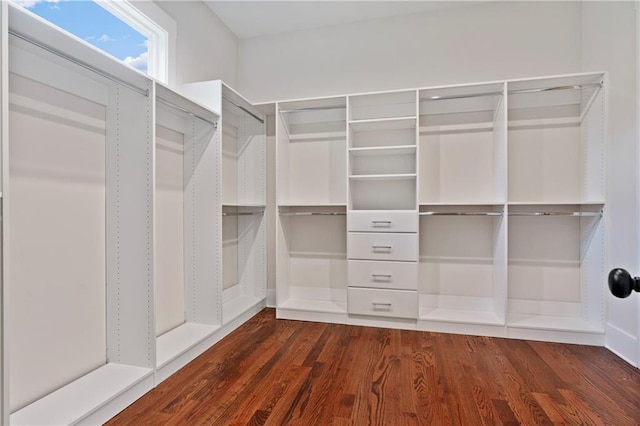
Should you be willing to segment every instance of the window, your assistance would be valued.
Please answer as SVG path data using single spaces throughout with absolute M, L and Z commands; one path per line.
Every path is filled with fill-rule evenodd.
M 126 1 L 112 1 L 102 0 L 86 1 L 76 0 L 12 0 L 17 4 L 22 6 L 39 16 L 119 59 L 128 65 L 141 71 L 163 82 L 168 83 L 168 32 L 158 25 Z

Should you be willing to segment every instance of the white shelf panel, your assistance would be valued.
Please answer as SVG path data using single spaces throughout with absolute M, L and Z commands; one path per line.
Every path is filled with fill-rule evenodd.
M 504 206 L 505 202 L 493 201 L 482 201 L 480 202 L 432 202 L 434 203 L 428 202 L 422 202 L 418 205 L 421 207 L 437 206 L 440 207 L 454 206 L 458 207 L 467 206 L 471 207 L 478 206 Z
M 260 303 L 266 299 L 253 296 L 240 296 L 232 299 L 228 301 L 223 304 L 223 323 L 225 324 L 235 319 L 243 314 L 256 305 Z
M 584 318 L 576 317 L 541 315 L 514 314 L 509 314 L 507 322 L 508 326 L 514 328 L 521 328 L 560 331 L 582 332 L 589 333 L 603 333 L 604 329 L 590 322 Z
M 492 325 L 504 325 L 504 321 L 501 321 L 495 312 L 483 311 L 459 310 L 438 308 L 433 309 L 421 307 L 419 317 L 420 320 L 475 324 Z
M 563 206 L 581 205 L 582 206 L 601 206 L 605 204 L 604 200 L 600 201 L 579 201 L 574 201 L 557 202 L 551 201 L 519 201 L 515 202 L 511 201 L 507 203 L 508 205 L 515 206 Z
M 512 130 L 525 128 L 548 127 L 553 127 L 576 126 L 580 125 L 581 119 L 578 115 L 577 117 L 559 118 L 535 119 L 525 120 L 516 120 L 508 121 L 508 126 L 509 130 Z
M 223 202 L 222 207 L 239 208 L 264 208 L 267 207 L 263 204 L 248 204 L 228 203 L 224 203 Z
M 317 203 L 309 202 L 288 202 L 284 203 L 279 203 L 277 207 L 346 207 L 346 202 L 342 203 L 337 203 L 315 202 Z
M 461 124 L 443 125 L 421 126 L 419 128 L 420 135 L 433 134 L 462 133 L 485 131 L 493 131 L 495 125 L 491 122 L 483 122 L 479 123 L 469 123 Z
M 350 128 L 354 131 L 371 131 L 386 130 L 409 129 L 416 127 L 417 117 L 415 116 L 406 116 L 402 117 L 373 119 L 353 120 L 349 121 Z
M 109 363 L 101 367 L 14 413 L 10 417 L 10 424 L 15 425 L 51 425 L 74 424 L 117 397 L 153 373 L 153 369 Z
M 349 148 L 349 152 L 354 156 L 373 156 L 378 155 L 382 156 L 405 155 L 411 155 L 416 153 L 417 147 L 416 145 L 400 145 L 398 146 L 385 146 L 373 147 L 353 148 Z
M 412 180 L 417 178 L 417 174 L 413 173 L 409 173 L 407 174 L 387 174 L 365 175 L 350 175 L 349 178 L 351 180 L 361 180 L 378 181 L 382 180 L 386 181 L 397 180 Z
M 219 326 L 191 323 L 185 323 L 158 337 L 156 341 L 157 347 L 156 363 L 158 367 L 161 367 L 211 335 L 220 328 Z
M 280 304 L 277 308 L 283 309 L 324 313 L 331 313 L 346 314 L 347 310 L 346 303 L 338 303 L 333 301 L 312 299 L 305 299 L 291 298 Z
M 297 134 L 293 133 L 289 133 L 289 141 L 292 142 L 302 141 L 323 140 L 342 140 L 346 138 L 346 131 L 344 132 L 329 132 L 307 133 L 301 133 Z

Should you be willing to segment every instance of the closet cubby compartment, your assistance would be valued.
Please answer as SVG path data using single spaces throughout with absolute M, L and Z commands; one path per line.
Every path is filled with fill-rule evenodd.
M 506 199 L 506 170 L 507 142 L 505 88 L 505 83 L 456 86 L 420 90 L 419 95 L 419 159 L 420 187 L 419 204 L 470 204 L 481 203 L 485 204 L 504 203 Z
M 224 83 L 220 83 L 222 96 L 221 104 L 222 108 L 221 120 L 222 132 L 222 185 L 223 207 L 222 227 L 223 245 L 223 324 L 227 324 L 249 314 L 253 315 L 265 306 L 266 300 L 266 227 L 264 214 L 266 195 L 266 130 L 265 117 L 248 102 Z
M 390 92 L 356 95 L 349 96 L 349 118 L 352 123 L 357 122 L 365 126 L 370 125 L 374 126 L 379 125 L 384 126 L 388 124 L 392 126 L 396 123 L 402 123 L 404 118 L 415 118 L 416 112 L 416 92 L 412 90 L 407 91 Z
M 299 319 L 306 318 L 305 312 L 319 321 L 346 322 L 347 294 L 347 252 L 346 211 L 345 207 L 284 207 L 280 206 L 278 215 L 276 243 L 277 257 L 277 313 L 279 318 Z
M 9 94 L 8 133 L 4 134 L 3 151 L 8 167 L 3 167 L 3 309 L 5 316 L 3 327 L 5 356 L 11 360 L 5 390 L 10 404 L 2 424 L 45 424 L 102 423 L 152 388 L 155 363 L 155 339 L 153 273 L 153 138 L 154 84 L 144 76 L 13 5 L 2 4 L 8 15 L 9 79 L 2 92 Z
M 517 336 L 520 329 L 532 329 L 600 334 L 604 333 L 605 309 L 605 290 L 604 222 L 601 204 L 560 205 L 527 205 L 509 206 L 508 269 L 508 323 L 511 334 Z
M 277 199 L 279 205 L 345 205 L 347 201 L 346 192 L 347 156 L 347 132 L 346 97 L 315 100 L 284 102 L 278 103 L 276 132 L 277 146 L 277 172 L 278 192 Z
M 506 278 L 507 246 L 507 219 L 504 213 L 504 205 L 427 205 L 420 208 L 419 272 L 418 278 L 419 302 L 419 328 L 444 330 L 438 323 L 449 323 L 472 324 L 484 326 L 483 334 L 504 335 L 507 282 Z M 453 332 L 462 330 L 448 329 Z
M 376 175 L 350 176 L 350 210 L 416 210 L 416 174 L 405 174 L 403 175 Z
M 220 259 L 219 238 L 220 208 L 216 196 L 216 183 L 220 178 L 220 165 L 218 159 L 220 144 L 217 115 L 156 83 L 155 198 L 154 254 L 155 258 L 156 350 L 156 383 L 160 382 L 183 366 L 210 345 L 214 334 L 221 326 L 220 295 L 220 276 L 211 259 Z
M 527 203 L 569 203 L 604 202 L 604 183 L 605 165 L 604 156 L 605 126 L 605 92 L 603 88 L 604 74 L 598 73 L 521 81 L 508 82 L 508 160 L 509 164 L 508 183 L 508 202 Z

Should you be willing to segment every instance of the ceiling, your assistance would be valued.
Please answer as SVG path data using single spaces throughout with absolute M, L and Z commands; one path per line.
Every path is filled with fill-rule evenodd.
M 203 0 L 239 39 L 243 39 L 306 29 L 317 28 L 360 21 L 377 19 L 400 15 L 419 13 L 466 5 L 473 1 L 444 0 L 438 1 L 370 1 L 366 0 L 350 1 L 245 1 L 241 0 L 229 1 Z

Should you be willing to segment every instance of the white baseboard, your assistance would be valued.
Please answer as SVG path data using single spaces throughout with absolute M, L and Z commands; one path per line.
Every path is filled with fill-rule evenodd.
M 276 306 L 276 291 L 273 289 L 267 289 L 267 293 L 266 306 L 270 308 L 275 308 Z
M 638 351 L 640 347 L 637 336 L 635 337 L 620 329 L 608 323 L 606 327 L 606 342 L 605 344 L 606 348 L 627 362 L 636 367 L 640 367 L 638 363 L 639 357 Z

